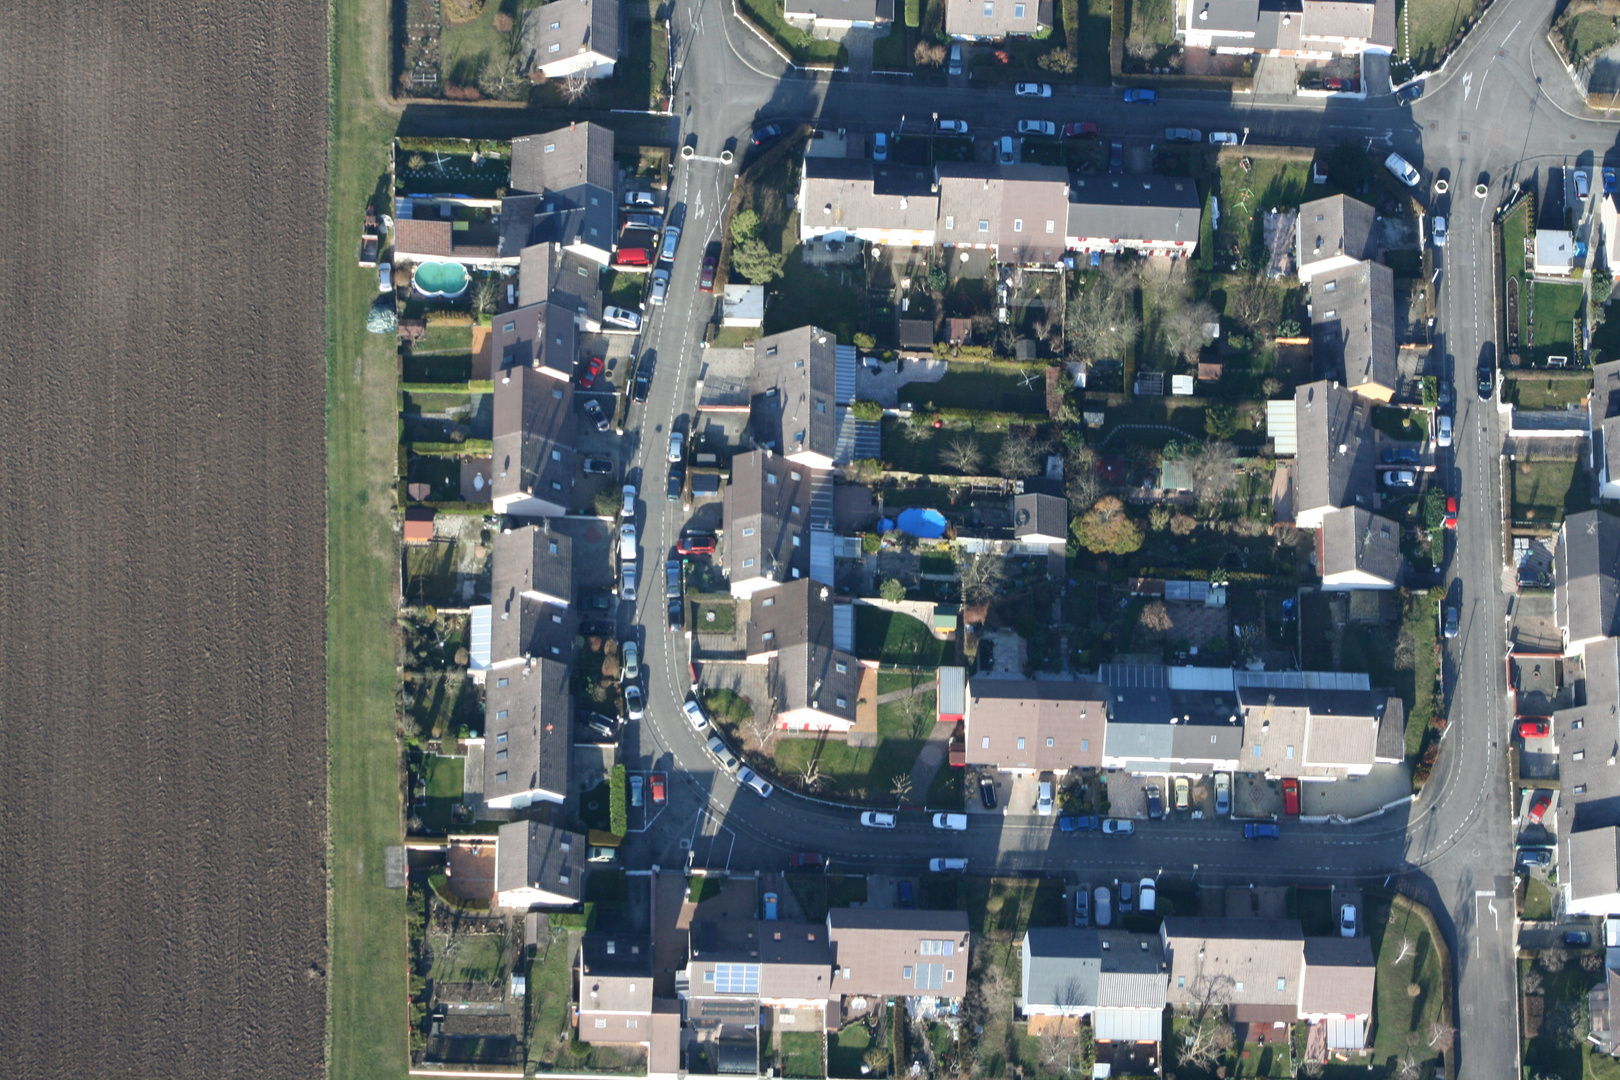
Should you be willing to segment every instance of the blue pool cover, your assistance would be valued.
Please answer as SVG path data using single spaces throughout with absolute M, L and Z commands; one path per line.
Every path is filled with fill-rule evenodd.
M 935 539 L 943 536 L 947 527 L 946 519 L 937 510 L 909 508 L 901 511 L 898 517 L 898 527 L 900 531 L 921 539 Z

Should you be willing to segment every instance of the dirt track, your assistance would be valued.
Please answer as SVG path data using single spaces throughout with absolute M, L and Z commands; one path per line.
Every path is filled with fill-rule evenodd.
M 41 1077 L 316 1077 L 322 1072 L 325 1013 L 325 800 L 323 314 L 327 96 L 325 6 L 148 2 L 9 10 L 0 83 L 0 463 L 0 949 L 0 1074 L 19 1080 Z

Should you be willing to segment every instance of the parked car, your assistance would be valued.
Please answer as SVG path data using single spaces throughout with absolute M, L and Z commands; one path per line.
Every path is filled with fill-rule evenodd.
M 717 272 L 718 260 L 717 255 L 710 253 L 704 255 L 701 265 L 700 274 L 700 291 L 707 292 L 713 292 Z
M 631 807 L 641 807 L 644 803 L 644 778 L 638 774 L 632 774 L 629 778 L 629 802 Z
M 620 594 L 621 599 L 633 602 L 637 599 L 637 581 L 636 564 L 632 562 L 626 562 L 621 565 Z
M 1126 819 L 1108 819 L 1103 822 L 1101 831 L 1105 835 L 1132 835 L 1134 831 L 1134 822 Z
M 1056 126 L 1054 122 L 1045 120 L 1027 119 L 1017 121 L 1017 132 L 1021 135 L 1052 136 L 1056 134 Z
M 1058 823 L 1061 832 L 1072 832 L 1095 831 L 1099 828 L 1100 822 L 1098 817 L 1094 815 L 1069 815 L 1060 818 Z
M 1137 103 L 1156 104 L 1156 90 L 1147 88 L 1129 88 L 1124 91 L 1124 101 L 1128 103 Z
M 1063 125 L 1063 136 L 1068 137 L 1096 138 L 1099 134 L 1098 124 L 1092 122 L 1073 122 Z
M 620 682 L 633 683 L 639 681 L 641 670 L 639 664 L 639 646 L 635 640 L 626 640 L 621 647 L 621 663 Z
M 1442 413 L 1437 419 L 1436 432 L 1436 442 L 1439 447 L 1448 447 L 1452 445 L 1453 437 L 1453 417 Z
M 1190 143 L 1202 141 L 1202 132 L 1198 129 L 1172 127 L 1165 130 L 1165 137 L 1167 141 L 1181 143 Z
M 965 831 L 968 827 L 968 819 L 966 814 L 942 813 L 935 813 L 932 820 L 933 827 L 940 830 L 957 831 Z
M 1611 195 L 1620 192 L 1620 178 L 1614 168 L 1604 167 L 1601 174 L 1604 195 Z
M 585 458 L 582 464 L 583 470 L 586 474 L 595 475 L 611 475 L 616 471 L 612 461 L 602 458 Z
M 783 134 L 781 124 L 771 123 L 754 130 L 751 140 L 753 146 L 758 147 L 762 146 Z
M 622 224 L 621 239 L 625 230 L 633 228 L 651 230 L 656 232 L 662 225 L 662 218 L 658 213 L 636 212 L 627 212 L 622 215 L 621 220 Z
M 938 873 L 965 873 L 968 861 L 964 858 L 945 857 L 931 859 L 929 865 L 930 871 Z
M 1148 784 L 1145 789 L 1146 806 L 1149 818 L 1157 821 L 1163 817 L 1164 808 L 1161 790 L 1157 784 Z
M 1110 143 L 1109 173 L 1114 174 L 1123 174 L 1123 141 L 1115 139 Z
M 1563 941 L 1565 946 L 1581 948 L 1591 947 L 1592 941 L 1592 935 L 1590 931 L 1584 930 L 1572 930 L 1564 932 Z
M 588 863 L 612 863 L 616 858 L 616 848 L 601 846 L 590 846 L 588 850 Z
M 1026 82 L 1015 84 L 1015 96 L 1024 97 L 1049 98 L 1053 95 L 1050 84 Z
M 639 330 L 641 323 L 641 316 L 635 312 L 607 304 L 603 309 L 602 321 L 605 326 L 610 326 L 633 331 Z
M 670 282 L 670 272 L 661 268 L 653 271 L 651 278 L 651 287 L 648 299 L 648 303 L 652 305 L 661 305 L 665 302 Z
M 885 162 L 888 156 L 889 146 L 887 133 L 881 131 L 874 134 L 872 146 L 872 157 L 874 162 Z
M 981 777 L 979 790 L 982 803 L 987 810 L 994 810 L 997 805 L 997 797 L 994 781 L 988 777 Z
M 1119 883 L 1118 910 L 1121 915 L 1129 914 L 1134 910 L 1133 897 L 1133 887 L 1130 881 Z
M 1589 175 L 1585 169 L 1576 169 L 1573 173 L 1574 186 L 1577 198 L 1583 201 L 1588 199 L 1590 192 Z
M 682 594 L 682 565 L 679 559 L 671 559 L 666 561 L 666 599 L 678 599 Z
M 738 773 L 738 777 L 741 782 L 752 789 L 762 797 L 769 798 L 774 789 L 772 785 L 748 767 L 744 766 Z
M 937 133 L 944 134 L 967 135 L 969 131 L 968 123 L 963 120 L 942 119 L 937 122 Z
M 864 811 L 860 816 L 860 822 L 862 826 L 876 828 L 892 829 L 896 827 L 897 817 L 895 813 L 879 811 Z
M 1521 870 L 1533 866 L 1545 867 L 1551 864 L 1553 856 L 1553 849 L 1542 847 L 1519 849 L 1516 856 L 1516 864 Z
M 764 921 L 776 921 L 778 917 L 779 896 L 774 892 L 768 892 L 763 895 L 763 901 Z
M 678 502 L 681 498 L 684 486 L 684 469 L 680 466 L 672 466 L 668 474 L 666 488 L 667 501 Z
M 1357 914 L 1355 906 L 1347 903 L 1342 905 L 1340 910 L 1339 929 L 1341 937 L 1352 938 L 1356 936 L 1356 924 Z
M 630 685 L 625 688 L 624 695 L 626 714 L 631 721 L 641 721 L 644 717 L 644 701 L 642 691 L 638 686 Z
M 583 403 L 582 407 L 588 418 L 599 433 L 606 433 L 610 428 L 610 422 L 598 402 L 594 399 L 586 399 Z
M 655 195 L 649 191 L 629 191 L 624 196 L 623 205 L 628 208 L 653 207 L 657 205 Z
M 652 375 L 650 371 L 643 369 L 638 370 L 633 382 L 632 394 L 635 401 L 639 403 L 645 403 L 649 394 Z
M 391 293 L 393 289 L 393 283 L 392 264 L 385 262 L 377 265 L 378 275 L 378 289 L 381 294 Z
M 1300 790 L 1298 778 L 1282 778 L 1281 787 L 1285 814 L 1289 816 L 1298 816 L 1300 812 Z
M 1439 388 L 1438 404 L 1440 409 L 1444 410 L 1448 410 L 1452 407 L 1454 398 L 1454 393 L 1452 385 L 1449 381 L 1440 381 Z
M 897 907 L 904 909 L 912 909 L 914 905 L 914 893 L 911 881 L 902 878 L 897 884 Z
M 1385 487 L 1393 489 L 1410 489 L 1416 487 L 1416 477 L 1414 472 L 1410 470 L 1392 470 L 1382 473 L 1382 479 Z
M 677 599 L 668 601 L 668 629 L 673 632 L 683 630 L 685 617 L 685 601 Z
M 1146 913 L 1154 912 L 1156 908 L 1156 881 L 1150 877 L 1143 877 L 1140 881 L 1138 887 L 1138 907 L 1141 912 Z
M 963 71 L 963 57 L 961 44 L 953 44 L 950 48 L 947 70 L 948 75 L 961 75 Z
M 1409 103 L 1417 100 L 1422 97 L 1424 90 L 1424 83 L 1420 80 L 1402 88 L 1395 96 L 1400 102 Z
M 675 226 L 667 226 L 664 231 L 661 243 L 659 257 L 660 261 L 670 263 L 674 261 L 681 232 L 680 228 Z
M 1440 248 L 1446 245 L 1448 233 L 1448 224 L 1445 216 L 1435 216 L 1433 220 L 1432 237 L 1434 246 Z
M 1381 451 L 1380 459 L 1383 464 L 1390 465 L 1416 465 L 1420 459 L 1419 450 L 1415 447 L 1405 446 L 1401 447 L 1389 447 Z
M 709 721 L 700 704 L 696 701 L 689 698 L 683 702 L 682 708 L 689 722 L 699 732 L 709 725 Z
M 626 522 L 620 525 L 619 534 L 619 556 L 622 561 L 632 561 L 636 560 L 637 540 L 636 527 L 633 522 Z
M 614 254 L 613 262 L 616 266 L 636 268 L 644 268 L 650 266 L 652 262 L 651 254 L 646 247 L 638 246 L 633 247 L 621 246 Z
M 677 552 L 683 555 L 712 555 L 715 551 L 715 538 L 709 534 L 691 534 L 680 539 L 677 544 Z
M 1215 809 L 1216 815 L 1222 815 L 1230 813 L 1231 801 L 1230 802 L 1231 774 L 1223 772 L 1217 772 L 1214 777 L 1215 796 L 1216 802 Z
M 1050 816 L 1053 812 L 1053 794 L 1052 783 L 1048 781 L 1040 781 L 1038 784 L 1035 810 L 1038 816 Z
M 1417 170 L 1399 154 L 1390 153 L 1384 163 L 1386 169 L 1406 186 L 1411 187 L 1417 186 L 1421 178 Z
M 734 772 L 740 767 L 740 762 L 727 745 L 717 736 L 711 736 L 708 740 L 706 745 L 709 750 L 719 761 L 722 766 L 729 772 Z
M 1090 924 L 1090 902 L 1091 896 L 1089 888 L 1083 885 L 1076 889 L 1074 897 L 1074 926 L 1080 928 L 1088 928 Z
M 1232 132 L 1210 132 L 1208 135 L 1208 143 L 1216 145 L 1237 145 L 1239 141 L 1237 134 Z
M 1007 165 L 1017 163 L 1017 153 L 1014 141 L 1011 136 L 1002 136 L 998 143 L 998 160 L 1000 164 Z
M 1098 886 L 1094 892 L 1093 898 L 1096 924 L 1099 928 L 1107 926 L 1111 920 L 1111 897 L 1109 889 L 1105 886 Z
M 1494 395 L 1495 381 L 1495 370 L 1487 364 L 1481 364 L 1477 370 L 1477 388 L 1478 396 L 1483 400 L 1488 400 Z
M 1266 838 L 1275 839 L 1280 838 L 1280 827 L 1273 823 L 1250 823 L 1244 825 L 1244 838 L 1250 840 Z
M 1189 809 L 1190 803 L 1190 783 L 1186 777 L 1176 777 L 1173 782 L 1175 806 L 1176 811 L 1185 811 Z
M 1547 737 L 1550 731 L 1549 722 L 1543 719 L 1520 720 L 1516 728 L 1520 739 L 1542 738 Z
M 657 806 L 666 803 L 666 783 L 664 773 L 652 773 L 649 779 L 649 784 L 652 803 Z
M 679 431 L 673 431 L 670 435 L 668 447 L 668 462 L 673 463 L 680 463 L 683 459 L 684 437 L 683 433 Z
M 633 520 L 635 516 L 635 502 L 637 495 L 637 488 L 633 485 L 627 484 L 622 487 L 622 501 L 620 511 L 621 519 Z
M 590 730 L 604 739 L 611 740 L 615 739 L 615 729 L 613 724 L 609 719 L 598 714 L 591 714 L 584 722 Z
M 1448 640 L 1456 638 L 1460 631 L 1459 623 L 1460 617 L 1459 608 L 1455 605 L 1448 605 L 1445 611 L 1443 626 L 1443 637 Z
M 1456 496 L 1448 496 L 1446 500 L 1445 512 L 1442 523 L 1444 528 L 1453 530 L 1457 529 L 1458 515 L 1458 505 Z
M 1551 800 L 1551 793 L 1541 792 L 1534 797 L 1527 816 L 1530 823 L 1537 824 L 1541 823 L 1546 812 L 1550 808 Z
M 793 853 L 788 856 L 787 865 L 789 869 L 818 869 L 823 867 L 824 863 L 823 857 L 817 853 Z

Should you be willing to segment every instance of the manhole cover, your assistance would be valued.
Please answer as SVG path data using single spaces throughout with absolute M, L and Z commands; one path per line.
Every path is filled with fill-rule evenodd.
M 678 841 L 678 846 L 681 851 L 690 850 L 692 845 L 690 839 L 683 838 Z
M 1468 143 L 1470 140 L 1470 134 L 1467 132 L 1459 132 L 1459 141 L 1463 143 Z

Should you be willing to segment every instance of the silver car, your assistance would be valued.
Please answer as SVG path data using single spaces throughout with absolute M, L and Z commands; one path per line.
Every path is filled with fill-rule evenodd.
M 651 274 L 651 287 L 648 299 L 648 303 L 652 305 L 661 305 L 665 303 L 670 282 L 670 275 L 668 270 L 658 269 Z
M 604 325 L 626 330 L 634 331 L 639 330 L 641 323 L 640 315 L 627 309 L 610 305 L 603 308 L 602 321 Z
M 622 644 L 622 657 L 621 682 L 635 682 L 639 680 L 641 673 L 639 662 L 639 647 L 636 641 L 628 640 Z

